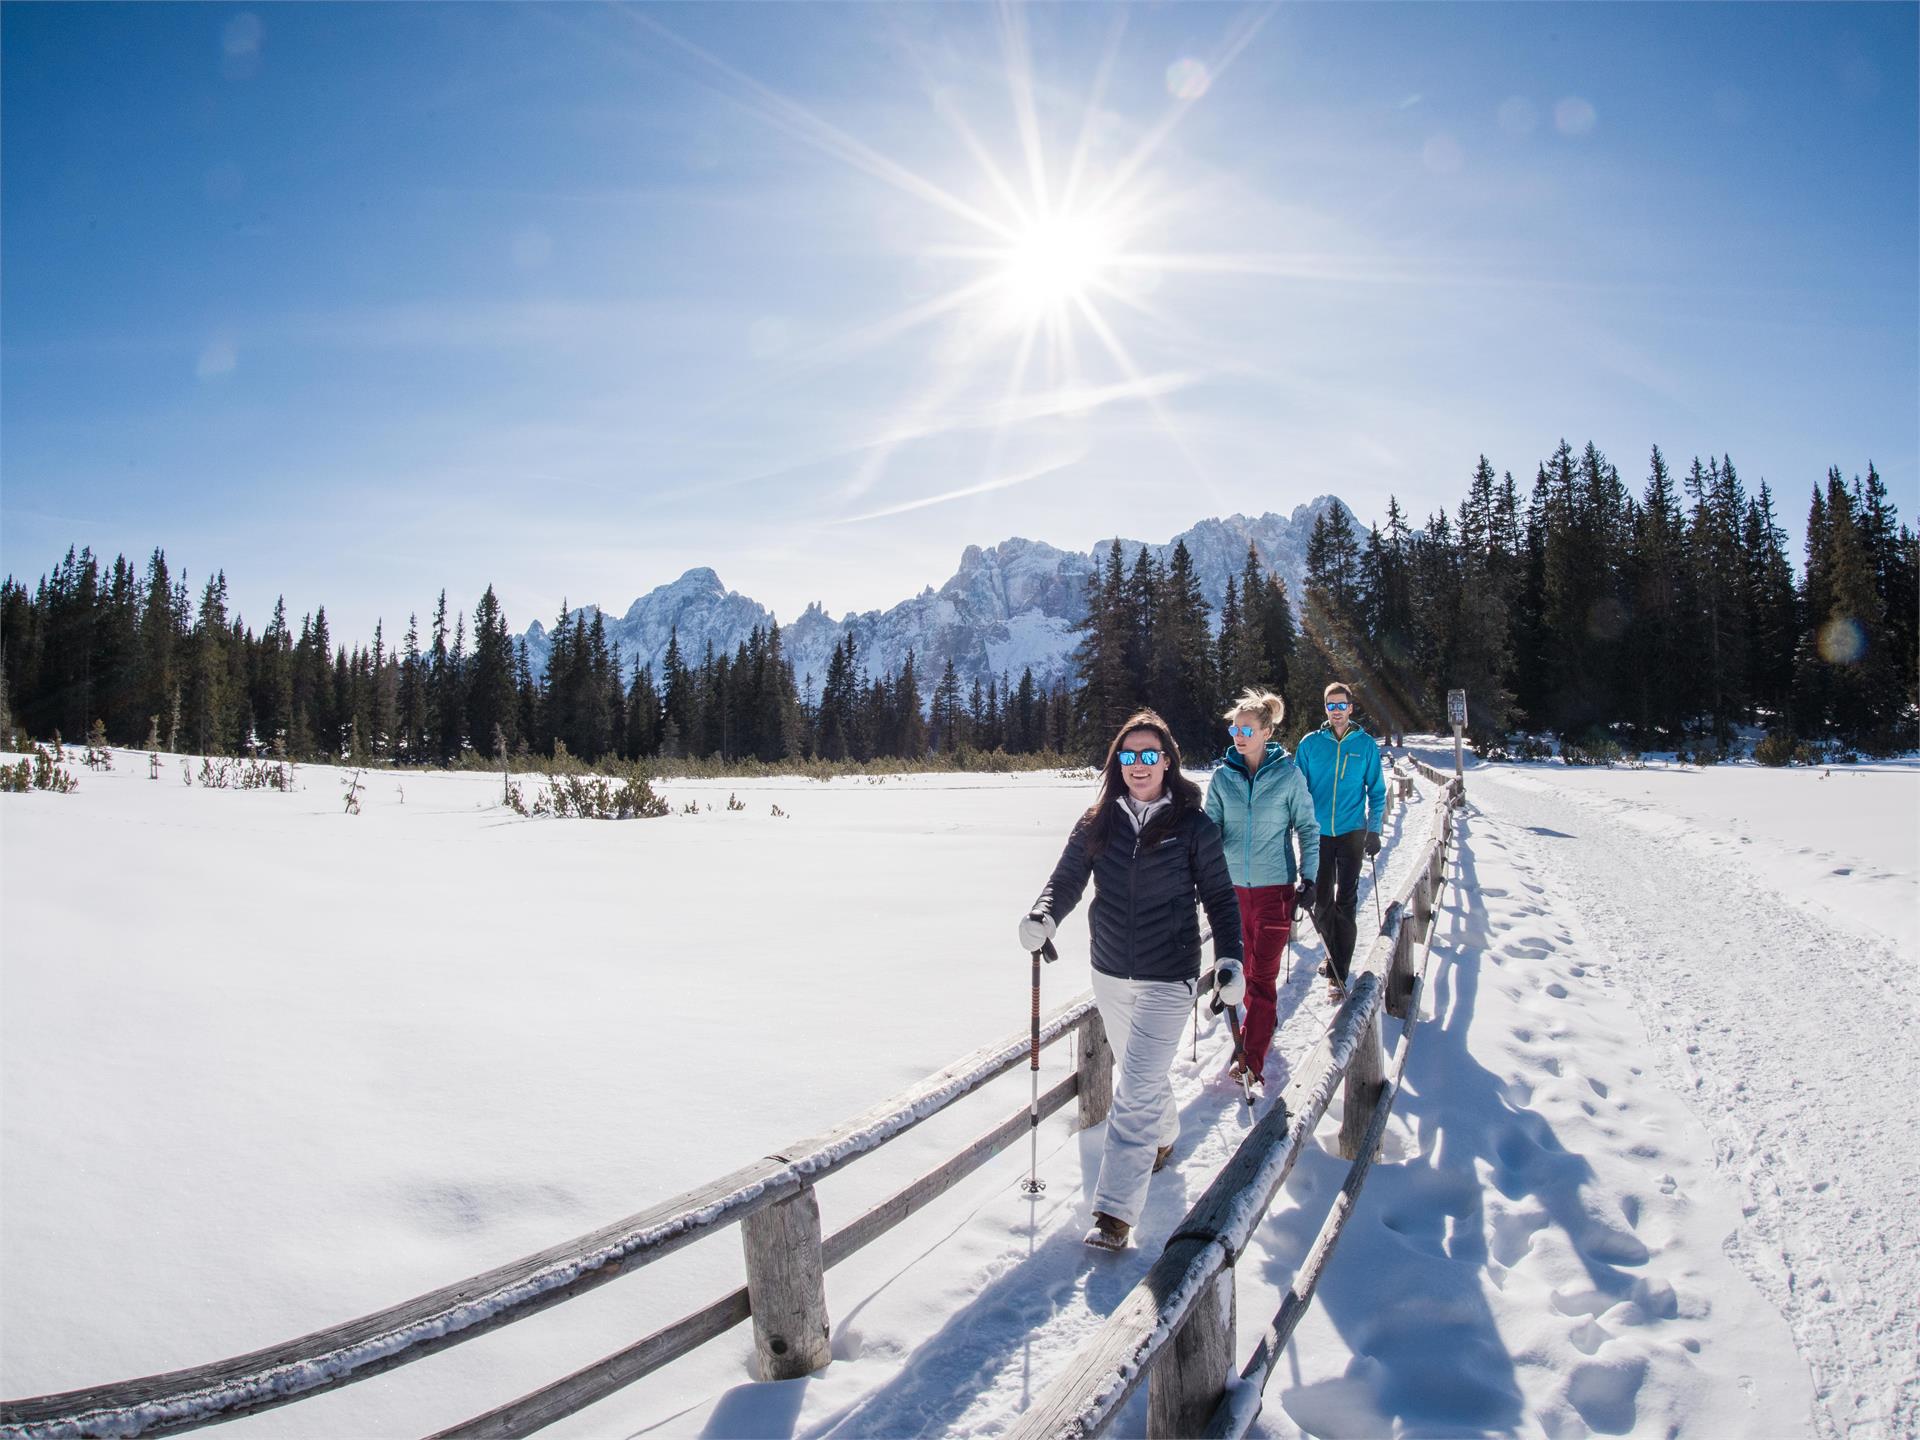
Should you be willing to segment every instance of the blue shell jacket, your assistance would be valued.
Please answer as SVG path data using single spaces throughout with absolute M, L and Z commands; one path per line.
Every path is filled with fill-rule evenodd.
M 1228 869 L 1235 886 L 1251 888 L 1295 883 L 1298 873 L 1317 880 L 1319 865 L 1319 830 L 1311 797 L 1301 771 L 1279 742 L 1269 740 L 1264 761 L 1250 777 L 1239 751 L 1230 746 L 1210 779 L 1204 811 L 1221 830 Z M 1299 836 L 1300 865 L 1297 871 L 1289 831 Z
M 1312 796 L 1315 815 L 1321 834 L 1330 837 L 1361 829 L 1378 833 L 1383 820 L 1386 790 L 1379 747 L 1375 739 L 1357 726 L 1350 725 L 1343 740 L 1336 741 L 1330 724 L 1302 736 L 1296 748 L 1296 760 Z

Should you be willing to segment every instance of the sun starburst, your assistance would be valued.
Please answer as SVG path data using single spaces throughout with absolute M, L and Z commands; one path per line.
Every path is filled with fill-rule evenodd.
M 1151 300 L 1163 276 L 1214 269 L 1209 257 L 1144 243 L 1149 219 L 1179 210 L 1180 196 L 1169 196 L 1152 165 L 1178 124 L 1258 31 L 1264 10 L 1239 17 L 1212 61 L 1182 60 L 1169 75 L 1170 106 L 1152 125 L 1128 127 L 1109 112 L 1105 97 L 1125 23 L 1116 26 L 1081 112 L 1070 150 L 1049 152 L 1046 119 L 1059 120 L 1059 91 L 1049 88 L 1050 110 L 1043 117 L 1023 10 L 1005 4 L 996 11 L 1016 153 L 998 155 L 946 86 L 926 85 L 931 107 L 975 169 L 942 184 L 750 77 L 641 13 L 634 18 L 723 78 L 730 95 L 782 131 L 928 207 L 950 236 L 923 243 L 914 258 L 945 268 L 953 283 L 899 312 L 823 344 L 791 364 L 837 364 L 932 326 L 946 331 L 915 397 L 891 406 L 882 432 L 848 447 L 857 460 L 840 493 L 857 502 L 885 481 L 898 451 L 933 439 L 985 432 L 977 476 L 937 499 L 982 493 L 1063 469 L 1054 461 L 1022 464 L 1011 479 L 1001 472 L 1010 434 L 1108 407 L 1141 406 L 1202 483 L 1221 498 L 1181 432 L 1168 400 L 1196 378 L 1191 367 L 1143 364 L 1130 347 L 1117 315 L 1153 318 L 1163 332 L 1178 328 Z M 996 372 L 1005 375 L 983 425 L 978 394 Z M 862 516 L 892 514 L 924 502 L 874 505 L 867 499 Z M 1237 255 L 1223 259 L 1218 268 L 1254 269 Z

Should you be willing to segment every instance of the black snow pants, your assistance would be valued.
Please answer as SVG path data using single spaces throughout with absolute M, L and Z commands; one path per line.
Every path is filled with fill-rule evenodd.
M 1336 978 L 1344 986 L 1347 981 L 1357 933 L 1356 909 L 1358 883 L 1364 860 L 1365 829 L 1355 829 L 1336 836 L 1321 835 L 1320 861 L 1314 919 L 1322 937 Z

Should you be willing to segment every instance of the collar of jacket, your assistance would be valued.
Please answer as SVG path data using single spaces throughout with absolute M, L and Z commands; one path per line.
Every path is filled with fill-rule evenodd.
M 1266 743 L 1265 754 L 1260 770 L 1256 775 L 1266 773 L 1269 767 L 1290 759 L 1285 747 L 1277 739 Z M 1243 775 L 1247 774 L 1244 758 L 1240 754 L 1237 748 L 1230 745 L 1225 752 L 1222 763 L 1234 768 Z
M 1164 794 L 1156 800 L 1142 804 L 1133 800 L 1131 794 L 1124 794 L 1116 797 L 1116 802 L 1120 805 L 1132 824 L 1136 834 L 1141 833 L 1155 814 L 1171 805 L 1171 797 Z
M 1344 744 L 1344 738 L 1333 735 L 1333 728 L 1330 723 L 1324 722 L 1319 730 L 1334 739 L 1336 746 Z M 1347 736 L 1352 738 L 1355 734 L 1365 736 L 1369 734 L 1362 727 L 1350 722 L 1348 727 Z

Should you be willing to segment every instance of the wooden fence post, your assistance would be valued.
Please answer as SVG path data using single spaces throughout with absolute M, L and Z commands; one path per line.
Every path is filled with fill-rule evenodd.
M 1234 1269 L 1228 1265 L 1208 1284 L 1208 1293 L 1196 1302 L 1168 1347 L 1158 1356 L 1148 1374 L 1147 1435 L 1155 1439 L 1198 1435 L 1224 1397 L 1234 1362 L 1236 1307 Z
M 1377 1008 L 1368 1021 L 1347 1067 L 1340 1138 L 1340 1155 L 1347 1160 L 1358 1160 L 1363 1139 L 1370 1127 L 1374 1109 L 1384 1089 L 1384 1066 L 1380 1038 L 1379 1012 Z
M 1394 940 L 1386 988 L 1386 1003 L 1389 1014 L 1398 1019 L 1406 1020 L 1408 1013 L 1408 1000 L 1412 992 L 1414 980 L 1412 964 L 1412 937 L 1414 925 L 1411 911 L 1396 903 L 1389 916 L 1394 927 Z
M 825 1366 L 831 1358 L 825 1295 L 820 1214 L 814 1187 L 804 1185 L 796 1195 L 746 1216 L 741 1223 L 759 1376 L 763 1381 L 800 1378 Z
M 1113 1053 L 1097 1006 L 1082 1020 L 1078 1048 L 1078 1122 L 1081 1129 L 1092 1128 L 1108 1118 L 1113 1094 Z

